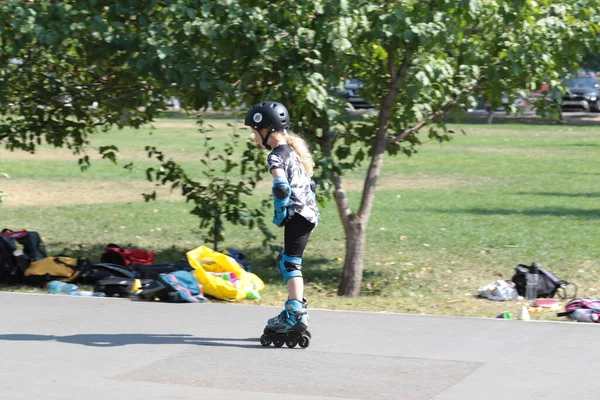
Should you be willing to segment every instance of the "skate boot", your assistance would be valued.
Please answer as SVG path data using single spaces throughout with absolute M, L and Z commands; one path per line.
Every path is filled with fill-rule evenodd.
M 272 326 L 277 324 L 279 320 L 283 319 L 285 316 L 287 312 L 285 308 L 284 309 L 284 310 L 279 313 L 279 315 L 268 319 L 267 324 L 267 326 L 271 325 Z M 301 320 L 301 322 L 305 324 L 307 328 L 308 327 L 309 317 L 308 318 L 307 303 L 308 305 L 306 298 L 302 298 L 302 307 L 305 312 L 306 312 L 306 316 L 305 320 Z
M 295 347 L 297 343 L 301 348 L 305 348 L 309 346 L 311 336 L 308 330 L 307 331 L 309 318 L 305 300 L 302 302 L 295 300 L 288 300 L 285 304 L 284 310 L 276 317 L 269 319 L 268 323 L 260 339 L 262 346 L 269 346 L 272 342 L 275 347 L 282 347 L 284 343 L 291 348 Z

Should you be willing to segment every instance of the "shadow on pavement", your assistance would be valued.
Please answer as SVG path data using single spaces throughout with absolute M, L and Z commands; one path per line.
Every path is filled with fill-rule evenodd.
M 186 334 L 79 334 L 63 336 L 49 335 L 25 334 L 4 334 L 0 336 L 0 341 L 52 341 L 96 347 L 110 347 L 123 346 L 137 344 L 155 344 L 180 345 L 184 344 L 208 346 L 237 347 L 246 348 L 263 348 L 258 338 L 212 338 L 196 337 Z

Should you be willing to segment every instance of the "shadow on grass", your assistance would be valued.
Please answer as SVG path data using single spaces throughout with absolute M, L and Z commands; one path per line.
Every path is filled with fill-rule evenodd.
M 82 245 L 75 245 L 71 243 L 58 242 L 51 244 L 51 247 L 60 250 L 53 251 L 57 254 L 49 254 L 49 256 L 56 256 L 61 255 L 69 257 L 77 258 L 79 257 L 88 259 L 92 264 L 100 263 L 102 255 L 104 252 L 106 247 L 109 243 L 104 244 Z M 186 258 L 186 252 L 192 250 L 174 246 L 162 249 L 142 249 L 144 250 L 153 251 L 156 255 L 154 263 L 174 263 Z M 127 243 L 114 243 L 121 247 L 128 248 L 140 248 Z
M 539 196 L 562 197 L 570 197 L 579 198 L 577 197 L 586 198 L 596 198 L 600 197 L 600 192 L 580 193 L 575 193 L 553 192 L 520 192 L 516 194 L 523 195 L 535 195 Z
M 440 213 L 472 214 L 483 215 L 521 215 L 534 217 L 543 216 L 570 217 L 583 218 L 587 219 L 594 218 L 600 219 L 600 209 L 595 210 L 577 209 L 569 209 L 561 207 L 549 207 L 545 208 L 522 210 L 523 211 L 506 209 L 482 209 L 478 208 L 466 209 L 454 209 L 450 210 L 446 209 L 433 209 L 433 211 Z M 406 210 L 415 212 L 417 210 Z
M 564 147 L 600 147 L 600 144 L 594 143 L 575 143 L 573 144 L 567 144 L 561 145 Z
M 252 348 L 263 348 L 258 338 L 217 338 L 195 337 L 189 334 L 79 334 L 62 336 L 54 335 L 24 334 L 4 334 L 0 336 L 0 341 L 43 341 L 75 344 L 93 347 L 111 347 L 124 346 L 138 344 L 163 345 L 180 345 L 184 344 L 208 346 Z

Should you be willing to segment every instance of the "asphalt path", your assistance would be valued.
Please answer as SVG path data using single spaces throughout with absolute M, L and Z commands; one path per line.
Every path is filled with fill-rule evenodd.
M 600 361 L 599 325 L 590 323 L 520 321 L 510 320 L 318 310 L 310 310 L 312 341 L 308 349 L 263 347 L 258 340 L 267 319 L 278 313 L 277 308 L 225 303 L 171 304 L 123 299 L 24 294 L 0 292 L 0 398 L 8 400 L 185 399 L 311 400 L 322 399 L 562 399 L 593 399 L 598 397 Z

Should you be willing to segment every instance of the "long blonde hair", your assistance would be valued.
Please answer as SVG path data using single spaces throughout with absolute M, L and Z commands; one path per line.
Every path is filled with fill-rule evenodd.
M 299 158 L 305 170 L 310 177 L 314 176 L 313 175 L 314 163 L 312 155 L 306 142 L 303 138 L 296 134 L 288 131 L 287 133 L 277 132 L 272 135 L 278 140 L 285 139 L 286 144 L 290 146 Z

